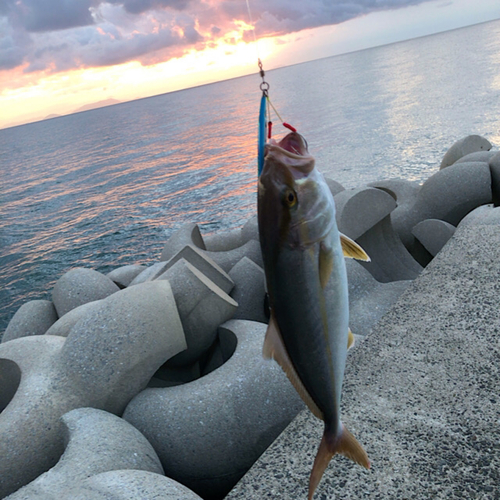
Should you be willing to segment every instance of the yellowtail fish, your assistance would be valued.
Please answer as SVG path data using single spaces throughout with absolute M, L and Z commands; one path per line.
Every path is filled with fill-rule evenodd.
M 324 421 L 324 432 L 310 476 L 308 500 L 312 499 L 315 490 L 333 455 L 342 454 L 366 468 L 370 467 L 368 456 L 362 447 L 342 423 L 340 413 L 341 392 L 348 346 L 353 341 L 348 325 L 349 317 L 347 277 L 344 256 L 365 260 L 370 260 L 361 247 L 337 230 L 333 197 L 322 175 L 315 167 L 315 160 L 309 153 L 303 136 L 291 132 L 279 142 L 272 141 L 266 145 L 263 170 L 259 178 L 258 195 L 258 225 L 271 311 L 271 315 L 263 350 L 264 357 L 273 358 L 280 364 L 297 391 L 315 416 Z

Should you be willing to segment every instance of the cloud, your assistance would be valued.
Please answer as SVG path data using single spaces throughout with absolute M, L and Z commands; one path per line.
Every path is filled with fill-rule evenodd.
M 171 8 L 179 11 L 184 10 L 187 6 L 190 0 L 110 0 L 110 2 L 108 3 L 122 5 L 127 12 L 135 14 L 138 14 L 152 10 L 157 10 L 165 8 Z
M 92 0 L 80 0 L 76 1 L 66 0 L 4 0 L 4 5 L 0 13 L 5 13 L 16 25 L 21 26 L 28 32 L 44 32 L 56 30 L 60 30 L 92 24 L 93 20 L 90 11 Z
M 29 52 L 32 44 L 31 38 L 23 31 L 15 30 L 13 26 L 8 23 L 7 18 L 0 18 L 0 33 L 2 34 L 0 38 L 0 69 L 11 69 L 19 66 L 23 63 L 26 52 Z
M 251 5 L 257 36 L 281 35 L 321 26 L 338 24 L 354 18 L 362 16 L 377 11 L 401 8 L 422 3 L 429 0 L 345 0 L 338 1 L 310 0 L 306 1 L 294 0 L 253 0 Z M 229 12 L 233 12 L 236 6 L 234 2 L 226 0 L 223 7 Z M 256 17 L 254 12 L 259 13 Z
M 206 46 L 212 46 L 217 39 L 226 36 L 239 28 L 239 21 L 250 22 L 245 0 L 3 0 L 0 4 L 0 71 L 23 66 L 25 72 L 44 71 L 54 72 L 77 68 L 114 65 L 134 60 L 150 64 L 182 55 L 183 51 L 193 48 L 201 49 Z M 379 10 L 400 8 L 429 0 L 289 0 L 249 0 L 256 34 L 260 37 L 286 34 L 324 25 L 335 24 Z M 253 34 L 247 30 L 244 40 L 253 40 Z

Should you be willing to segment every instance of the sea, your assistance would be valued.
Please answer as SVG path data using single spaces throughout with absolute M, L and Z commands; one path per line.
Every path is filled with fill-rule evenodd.
M 28 300 L 50 299 L 54 282 L 72 267 L 86 267 L 105 273 L 125 264 L 149 264 L 158 258 L 168 237 L 186 222 L 198 223 L 203 235 L 238 228 L 256 213 L 256 177 L 257 125 L 261 79 L 257 72 L 248 76 L 15 127 L 0 130 L 0 337 L 16 310 Z M 472 133 L 484 136 L 498 149 L 500 145 L 500 19 L 439 34 L 286 67 L 266 72 L 270 99 L 282 119 L 295 127 L 305 138 L 320 170 L 347 188 L 360 187 L 372 181 L 394 178 L 423 182 L 438 170 L 441 159 L 451 144 Z M 277 139 L 288 132 L 273 113 L 273 132 Z

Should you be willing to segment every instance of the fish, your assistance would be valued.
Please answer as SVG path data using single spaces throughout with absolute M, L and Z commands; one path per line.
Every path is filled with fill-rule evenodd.
M 265 146 L 263 168 L 258 180 L 258 228 L 270 308 L 270 317 L 263 348 L 263 357 L 277 361 L 301 397 L 315 416 L 324 421 L 324 430 L 309 480 L 308 500 L 311 500 L 325 470 L 334 454 L 341 454 L 368 469 L 370 465 L 367 453 L 341 421 L 340 407 L 342 386 L 348 347 L 354 340 L 349 328 L 348 290 L 345 257 L 369 261 L 369 257 L 357 243 L 339 232 L 336 221 L 334 199 L 322 174 L 316 167 L 314 157 L 309 153 L 307 143 L 299 133 L 291 132 L 278 142 L 272 138 Z

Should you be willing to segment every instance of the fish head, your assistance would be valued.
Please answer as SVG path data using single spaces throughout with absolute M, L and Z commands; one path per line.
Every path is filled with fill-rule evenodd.
M 315 159 L 309 152 L 305 139 L 299 133 L 293 132 L 283 138 L 280 142 L 270 141 L 265 148 L 263 170 L 259 178 L 258 197 L 258 208 L 259 228 L 263 252 L 270 251 L 275 255 L 283 247 L 305 249 L 322 240 L 329 232 L 335 222 L 335 215 L 333 197 L 322 175 L 315 167 Z

